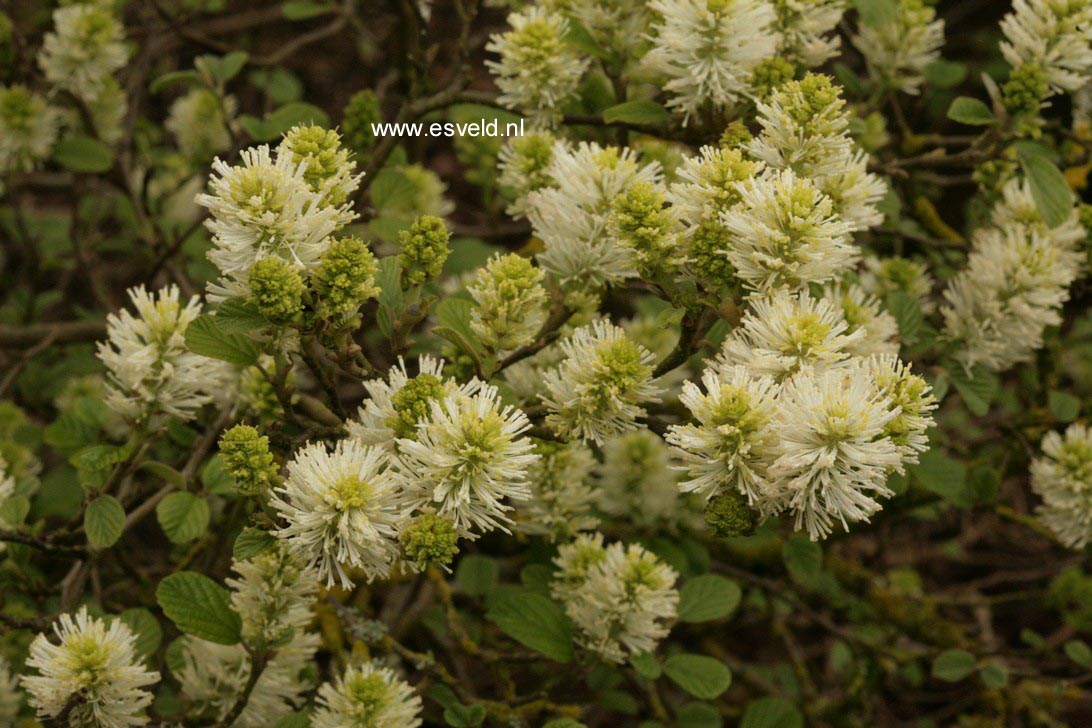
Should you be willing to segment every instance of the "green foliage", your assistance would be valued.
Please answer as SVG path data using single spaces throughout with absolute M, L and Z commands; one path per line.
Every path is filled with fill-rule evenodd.
M 222 330 L 214 316 L 202 315 L 189 324 L 185 333 L 186 347 L 194 353 L 239 365 L 252 365 L 257 363 L 260 350 L 257 344 L 241 334 L 228 333 Z
M 497 593 L 492 599 L 486 616 L 506 634 L 522 644 L 545 655 L 556 662 L 569 662 L 573 659 L 572 625 L 558 606 L 545 596 L 529 591 L 506 591 Z
M 99 548 L 106 548 L 116 543 L 123 533 L 125 517 L 125 511 L 116 498 L 111 495 L 102 495 L 89 503 L 84 515 L 84 524 L 89 544 Z
M 730 686 L 732 677 L 731 671 L 720 661 L 703 655 L 691 654 L 680 654 L 669 657 L 663 664 L 664 674 L 688 693 L 698 698 L 711 700 L 719 696 Z
M 606 21 L 573 2 L 397 3 L 177 1 L 139 18 L 123 3 L 66 3 L 0 14 L 0 578 L 3 596 L 0 674 L 49 676 L 27 647 L 48 639 L 91 687 L 59 701 L 73 725 L 112 688 L 97 665 L 117 656 L 93 637 L 52 635 L 64 614 L 124 625 L 134 638 L 133 666 L 164 677 L 128 693 L 155 697 L 131 719 L 181 726 L 261 721 L 273 728 L 305 728 L 341 698 L 357 711 L 325 723 L 365 722 L 402 687 L 423 725 L 682 728 L 780 728 L 855 724 L 1061 725 L 1082 716 L 1092 664 L 1092 579 L 1088 567 L 1092 447 L 1085 435 L 1092 392 L 1092 319 L 1085 275 L 1092 258 L 1092 205 L 1086 205 L 1092 132 L 1077 88 L 1085 70 L 1060 57 L 1088 45 L 1061 3 L 1041 3 L 1034 23 L 995 23 L 1002 12 L 954 15 L 930 0 L 828 2 L 829 30 L 816 3 L 771 2 L 768 27 L 746 25 L 731 2 L 636 4 Z M 24 678 L 0 708 L 1 724 L 62 723 Z M 1030 36 L 1014 67 L 999 49 L 1017 24 Z M 717 419 L 725 399 L 770 415 Z M 755 288 L 753 267 L 803 286 Z M 466 126 L 495 120 L 502 134 L 475 136 Z M 410 123 L 397 137 L 377 133 L 381 121 Z
M 230 645 L 238 643 L 241 638 L 241 619 L 230 607 L 228 591 L 223 587 L 202 574 L 188 571 L 175 573 L 161 580 L 156 590 L 156 599 L 164 614 L 185 634 L 220 644 Z
M 705 574 L 694 578 L 686 582 L 680 591 L 678 610 L 678 620 L 685 622 L 703 622 L 722 619 L 734 612 L 740 601 L 742 594 L 738 585 L 731 580 L 714 574 Z
M 995 124 L 996 117 L 984 103 L 976 99 L 965 97 L 957 97 L 952 103 L 947 112 L 948 118 L 966 125 L 981 126 Z
M 202 535 L 208 527 L 210 516 L 208 501 L 191 493 L 177 492 L 168 495 L 156 506 L 157 519 L 164 532 L 173 543 L 186 543 Z

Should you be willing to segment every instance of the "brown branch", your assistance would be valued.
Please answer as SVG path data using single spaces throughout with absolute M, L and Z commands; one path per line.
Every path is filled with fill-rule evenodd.
M 51 336 L 51 343 L 58 344 L 92 341 L 104 338 L 106 330 L 105 322 L 97 321 L 68 321 L 64 322 L 34 324 L 23 327 L 0 324 L 0 348 L 18 348 L 31 347 Z

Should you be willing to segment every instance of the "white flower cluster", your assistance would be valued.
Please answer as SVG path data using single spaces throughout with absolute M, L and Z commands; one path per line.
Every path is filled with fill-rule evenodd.
M 288 524 L 276 533 L 298 556 L 315 567 L 324 583 L 351 586 L 350 570 L 360 570 L 368 580 L 387 577 L 395 566 L 403 564 L 398 541 L 417 513 L 431 513 L 445 520 L 461 537 L 470 538 L 496 528 L 507 531 L 515 501 L 528 499 L 528 471 L 539 459 L 530 440 L 522 435 L 531 425 L 522 411 L 501 403 L 497 388 L 474 380 L 461 386 L 443 375 L 441 361 L 423 355 L 416 376 L 410 376 L 403 361 L 391 369 L 389 377 L 364 383 L 370 396 L 354 421 L 348 423 L 350 438 L 337 443 L 331 452 L 322 442 L 302 447 L 288 464 L 288 478 L 278 487 L 271 503 Z
M 1060 308 L 1069 297 L 1069 286 L 1082 274 L 1084 258 L 1077 245 L 1086 236 L 1075 208 L 1061 224 L 1053 228 L 1046 224 L 1036 207 L 1028 182 L 1013 178 L 1004 186 L 1002 199 L 995 205 L 988 224 L 975 231 L 966 268 L 950 281 L 944 293 L 945 304 L 941 307 L 946 337 L 956 343 L 955 356 L 968 370 L 978 364 L 999 371 L 1027 359 L 1041 346 L 1044 327 L 1060 324 Z
M 704 109 L 721 112 L 732 107 L 749 91 L 752 72 L 760 62 L 775 55 L 779 41 L 773 25 L 777 17 L 772 3 L 761 0 L 652 0 L 650 7 L 657 15 L 652 34 L 653 47 L 644 58 L 646 66 L 668 78 L 664 88 L 672 97 L 668 106 L 683 112 L 685 122 Z
M 527 10 L 511 14 L 508 19 L 512 29 L 506 33 L 494 35 L 486 49 L 501 56 L 499 61 L 486 61 L 486 65 L 495 73 L 498 85 L 502 92 L 499 101 L 505 105 L 529 110 L 542 122 L 550 124 L 560 119 L 562 106 L 575 91 L 589 61 L 580 57 L 565 39 L 570 25 L 565 17 L 538 6 L 531 6 Z
M 834 32 L 847 7 L 845 0 L 659 0 L 646 3 L 633 0 L 540 0 L 509 16 L 511 31 L 495 36 L 487 49 L 500 55 L 500 61 L 486 61 L 495 75 L 503 104 L 528 111 L 534 118 L 550 123 L 557 122 L 567 103 L 573 101 L 591 58 L 582 52 L 586 46 L 566 39 L 570 27 L 577 24 L 581 35 L 601 50 L 621 72 L 654 82 L 669 94 L 668 108 L 681 114 L 684 126 L 697 118 L 707 120 L 725 112 L 737 112 L 777 83 L 792 78 L 797 69 L 817 67 L 837 53 L 840 40 Z
M 1015 68 L 1024 64 L 1034 64 L 1045 74 L 1052 89 L 1059 92 L 1076 92 L 1089 82 L 1089 74 L 1092 70 L 1092 4 L 1086 0 L 1014 0 L 1012 11 L 1001 20 L 1001 29 L 1005 39 L 1000 45 L 1005 60 Z
M 605 547 L 601 533 L 579 535 L 572 543 L 561 546 L 554 560 L 557 570 L 551 589 L 553 596 L 561 602 L 576 628 L 576 641 L 609 662 L 621 663 L 631 656 L 654 651 L 660 640 L 667 636 L 676 615 L 679 595 L 675 587 L 677 573 L 640 545 L 617 542 Z
M 250 294 L 250 274 L 256 262 L 274 256 L 304 278 L 317 269 L 334 233 L 357 217 L 347 198 L 359 186 L 360 175 L 354 175 L 355 164 L 341 147 L 338 134 L 315 126 L 293 127 L 275 151 L 264 145 L 241 151 L 241 163 L 233 166 L 217 158 L 209 182 L 210 192 L 199 194 L 195 200 L 212 214 L 206 225 L 212 234 L 212 247 L 207 256 L 221 272 L 221 279 L 210 288 L 210 299 L 217 300 Z
M 538 461 L 529 468 L 527 478 L 530 496 L 526 501 L 517 504 L 517 527 L 521 532 L 542 535 L 553 541 L 570 538 L 578 532 L 594 528 L 599 521 L 591 512 L 596 495 L 591 476 L 596 460 L 590 448 L 580 442 L 564 443 L 549 441 L 538 441 L 534 451 L 540 456 Z
M 628 338 L 623 329 L 599 318 L 590 325 L 579 328 L 567 339 L 559 343 L 565 359 L 556 367 L 544 372 L 542 376 L 546 391 L 540 396 L 549 413 L 545 422 L 564 439 L 579 439 L 602 444 L 606 438 L 637 428 L 637 419 L 645 415 L 644 403 L 659 401 L 660 387 L 652 377 L 654 356 L 648 350 Z
M 543 271 L 534 267 L 528 259 L 516 254 L 492 257 L 467 287 L 467 291 L 473 298 L 477 305 L 472 313 L 471 328 L 485 346 L 498 353 L 512 351 L 532 341 L 546 319 L 548 295 L 542 284 L 545 275 Z
M 233 367 L 223 362 L 192 353 L 185 346 L 185 330 L 201 313 L 201 305 L 197 295 L 182 305 L 178 286 L 171 285 L 152 295 L 142 285 L 128 291 L 137 316 L 126 310 L 107 316 L 107 341 L 98 343 L 98 356 L 107 367 L 109 385 L 105 399 L 107 405 L 133 422 L 145 425 L 166 416 L 186 421 L 194 418 L 201 407 L 222 396 L 236 376 Z
M 658 163 L 640 164 L 633 150 L 582 142 L 574 149 L 558 141 L 552 149 L 552 157 L 547 173 L 553 184 L 534 191 L 527 198 L 527 210 L 536 234 L 544 243 L 545 249 L 538 257 L 540 264 L 564 283 L 579 281 L 589 286 L 613 285 L 636 275 L 630 253 L 606 233 L 613 201 L 631 185 L 640 182 L 660 184 L 662 172 Z
M 136 639 L 129 627 L 119 619 L 98 619 L 89 615 L 85 606 L 74 615 L 62 614 L 53 629 L 60 644 L 53 644 L 45 634 L 39 634 L 31 644 L 27 667 L 38 671 L 36 675 L 24 675 L 21 681 L 39 718 L 55 718 L 67 710 L 68 724 L 104 728 L 123 728 L 149 724 L 145 710 L 152 702 L 153 697 L 148 687 L 159 681 L 159 673 L 145 669 L 136 652 Z
M 225 645 L 189 636 L 183 638 L 180 669 L 175 675 L 181 685 L 182 693 L 193 705 L 197 714 L 219 721 L 224 720 L 235 705 L 251 674 L 253 663 L 249 649 L 273 650 L 249 696 L 245 708 L 232 725 L 242 728 L 260 728 L 289 714 L 303 702 L 303 695 L 313 684 L 304 674 L 311 664 L 320 642 L 318 635 L 307 630 L 313 618 L 312 608 L 318 588 L 318 576 L 314 570 L 300 564 L 290 549 L 279 546 L 272 551 L 232 566 L 239 577 L 229 580 L 232 606 L 242 618 L 243 644 Z
M 909 94 L 918 94 L 924 79 L 924 68 L 940 57 L 940 49 L 944 41 L 944 21 L 936 17 L 936 9 L 925 0 L 898 0 L 895 18 L 871 25 L 863 24 L 852 40 L 865 59 L 871 76 L 888 87 Z
M 886 185 L 880 177 L 867 171 L 868 155 L 856 146 L 849 134 L 849 117 L 838 86 L 826 75 L 809 73 L 799 81 L 790 81 L 775 89 L 767 102 L 759 102 L 757 120 L 762 129 L 761 134 L 747 145 L 748 152 L 772 170 L 792 170 L 797 176 L 810 178 L 821 193 L 831 200 L 834 213 L 854 232 L 864 230 L 879 224 L 883 218 L 876 205 L 886 192 Z
M 231 146 L 232 138 L 228 125 L 235 114 L 237 103 L 233 96 L 221 97 L 208 88 L 198 87 L 191 90 L 172 103 L 164 128 L 174 136 L 180 150 L 185 157 L 197 162 L 206 162 L 216 154 L 225 151 Z
M 0 175 L 16 172 L 25 172 L 33 170 L 49 155 L 58 135 L 61 122 L 61 114 L 42 97 L 19 85 L 8 87 L 0 83 Z
M 1063 435 L 1053 431 L 1046 434 L 1041 442 L 1043 457 L 1034 459 L 1030 467 L 1032 490 L 1044 500 L 1037 510 L 1038 517 L 1067 547 L 1080 550 L 1092 542 L 1092 431 L 1085 425 L 1077 423 L 1069 426 Z
M 367 661 L 357 666 L 351 666 L 332 683 L 323 684 L 318 691 L 318 707 L 311 720 L 312 728 L 345 728 L 349 726 L 395 726 L 407 728 L 416 728 L 423 723 L 420 715 L 422 708 L 421 699 L 406 682 L 397 677 L 391 669 Z
M 613 437 L 603 445 L 603 461 L 596 469 L 596 502 L 599 509 L 608 516 L 654 532 L 661 530 L 671 532 L 686 528 L 696 529 L 701 527 L 702 500 L 679 490 L 680 475 L 672 470 L 677 462 L 668 444 L 659 436 L 646 429 L 641 429 Z
M 314 565 L 327 585 L 339 583 L 347 587 L 352 585 L 346 569 L 355 568 L 362 569 L 369 579 L 388 575 L 392 561 L 398 556 L 397 536 L 404 512 L 402 479 L 392 470 L 387 468 L 387 460 L 382 450 L 361 444 L 353 439 L 337 442 L 331 453 L 323 443 L 315 443 L 298 450 L 288 467 L 288 477 L 278 489 L 271 503 L 288 524 L 277 532 L 278 537 L 288 544 L 292 551 Z
M 832 301 L 783 290 L 752 301 L 740 324 L 725 340 L 718 358 L 702 377 L 704 392 L 694 383 L 685 384 L 681 400 L 697 422 L 671 426 L 666 438 L 679 449 L 690 478 L 680 486 L 710 498 L 724 492 L 739 492 L 762 516 L 786 512 L 815 540 L 829 535 L 834 525 L 866 520 L 882 508 L 878 499 L 892 495 L 886 483 L 891 473 L 902 473 L 928 446 L 925 432 L 933 423 L 930 413 L 936 406 L 928 385 L 892 352 L 866 357 L 854 354 L 854 345 L 868 336 L 864 326 L 851 331 L 843 311 Z
M 125 42 L 124 28 L 108 3 L 72 3 L 53 12 L 54 29 L 45 35 L 37 60 L 47 80 L 56 88 L 74 96 L 85 105 L 97 136 L 105 142 L 114 143 L 120 139 L 122 131 L 121 123 L 127 108 L 125 93 L 114 74 L 128 63 L 130 52 Z

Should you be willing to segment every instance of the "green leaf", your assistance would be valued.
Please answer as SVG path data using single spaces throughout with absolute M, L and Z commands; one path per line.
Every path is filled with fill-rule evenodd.
M 543 728 L 587 728 L 586 724 L 580 722 L 569 718 L 563 718 L 552 720 L 543 725 Z
M 239 561 L 250 559 L 267 551 L 276 544 L 276 538 L 263 530 L 249 527 L 242 530 L 236 538 L 233 548 L 233 557 Z
M 198 57 L 195 61 L 195 67 L 207 73 L 215 83 L 221 85 L 225 84 L 237 75 L 245 65 L 249 58 L 249 54 L 244 51 L 233 51 L 221 57 L 213 55 L 205 55 Z
M 996 117 L 986 104 L 979 100 L 973 98 L 960 96 L 953 100 L 947 112 L 947 118 L 963 124 L 977 126 L 990 125 L 996 123 Z
M 654 654 L 650 652 L 645 652 L 630 656 L 630 664 L 639 675 L 650 680 L 656 680 L 662 673 L 662 667 Z
M 484 706 L 476 703 L 470 706 L 465 706 L 460 703 L 454 703 L 446 708 L 443 714 L 445 721 L 451 726 L 458 728 L 463 728 L 482 724 L 486 716 L 486 711 Z
M 94 442 L 97 438 L 105 408 L 102 402 L 88 397 L 80 397 L 43 431 L 43 440 L 59 452 L 66 455 L 74 453 L 83 447 Z
M 185 477 L 176 469 L 164 463 L 156 461 L 148 461 L 141 463 L 139 469 L 148 472 L 178 488 L 184 488 L 186 483 Z
M 169 575 L 160 582 L 156 592 L 157 601 L 166 616 L 183 632 L 198 638 L 225 645 L 237 644 L 241 638 L 241 619 L 231 608 L 229 592 L 223 587 L 202 574 L 186 571 Z
M 303 20 L 327 14 L 331 11 L 331 5 L 327 2 L 316 2 L 304 0 L 289 0 L 281 4 L 282 15 L 288 20 Z
M 113 165 L 113 156 L 111 150 L 98 140 L 84 135 L 76 135 L 62 140 L 54 147 L 54 159 L 59 163 L 73 172 L 82 173 L 102 173 L 108 171 Z
M 739 728 L 804 728 L 804 716 L 796 705 L 782 698 L 774 696 L 768 696 L 750 702 L 745 709 Z
M 264 328 L 270 325 L 269 320 L 259 312 L 256 306 L 242 297 L 234 297 L 226 300 L 219 304 L 215 313 L 215 322 L 221 331 L 230 334 L 245 333 Z
M 329 127 L 329 119 L 325 112 L 313 105 L 304 102 L 294 101 L 283 105 L 266 116 L 261 121 L 250 115 L 240 117 L 239 122 L 247 132 L 255 141 L 262 142 L 271 141 L 279 137 L 296 125 L 311 123 L 324 127 Z
M 565 39 L 568 43 L 584 53 L 593 57 L 606 58 L 608 54 L 607 50 L 599 43 L 586 27 L 574 19 L 570 19 L 568 25 Z
M 497 592 L 485 616 L 508 635 L 522 644 L 541 653 L 558 662 L 569 662 L 572 658 L 572 625 L 559 606 L 543 595 L 527 590 Z
M 1059 226 L 1069 218 L 1075 201 L 1074 195 L 1063 174 L 1051 160 L 1041 153 L 1021 154 L 1024 173 L 1028 180 L 1032 195 L 1038 210 L 1049 227 L 1053 228 Z
M 976 659 L 971 653 L 960 649 L 949 649 L 939 654 L 932 662 L 931 673 L 933 677 L 949 682 L 957 682 L 968 676 L 976 668 Z
M 88 542 L 93 546 L 99 548 L 107 548 L 113 545 L 122 535 L 125 518 L 124 509 L 117 499 L 110 495 L 103 495 L 90 502 L 86 509 L 84 517 L 84 524 Z
M 473 304 L 464 298 L 456 297 L 448 297 L 441 300 L 436 306 L 433 311 L 438 323 L 432 330 L 434 334 L 453 343 L 462 351 L 471 356 L 474 361 L 480 365 L 483 359 L 482 353 L 482 346 L 470 326 Z
M 624 123 L 653 126 L 667 123 L 671 117 L 670 112 L 663 106 L 653 101 L 647 100 L 635 100 L 614 105 L 604 110 L 602 115 L 605 122 L 609 124 L 614 123 Z
M 800 584 L 813 587 L 817 584 L 822 566 L 822 551 L 819 545 L 803 534 L 797 533 L 789 537 L 782 546 L 782 559 L 790 575 L 794 581 Z
M 375 276 L 375 283 L 381 289 L 377 299 L 379 307 L 377 314 L 377 322 L 382 333 L 388 338 L 392 337 L 394 323 L 400 315 L 405 303 L 405 299 L 401 285 L 401 266 L 396 256 L 382 257 L 378 262 L 378 270 Z
M 679 728 L 720 728 L 724 725 L 719 711 L 715 706 L 708 703 L 694 701 L 683 705 L 676 713 L 676 723 Z
M 201 83 L 202 79 L 201 75 L 196 71 L 192 70 L 185 70 L 165 73 L 157 78 L 150 84 L 149 89 L 150 93 L 155 94 L 173 85 L 182 83 L 186 84 Z
M 598 705 L 610 712 L 632 716 L 636 716 L 640 710 L 640 706 L 635 697 L 625 690 L 611 689 L 598 693 L 596 697 Z
M 209 524 L 210 510 L 206 500 L 188 492 L 174 492 L 165 497 L 156 507 L 157 520 L 170 541 L 177 544 L 189 542 L 204 533 Z
M 725 618 L 737 608 L 741 598 L 741 589 L 735 582 L 725 577 L 713 574 L 705 574 L 689 580 L 681 587 L 678 605 L 678 620 L 685 622 L 703 622 Z
M 281 105 L 301 99 L 303 91 L 303 85 L 297 76 L 287 69 L 277 67 L 270 70 L 260 69 L 249 73 L 249 79 L 251 83 L 262 90 L 275 105 Z
M 901 338 L 905 341 L 911 342 L 916 339 L 921 330 L 923 322 L 923 316 L 918 300 L 903 291 L 895 291 L 888 295 L 885 306 L 896 320 L 898 325 Z
M 990 406 L 1000 387 L 999 379 L 996 373 L 979 366 L 974 367 L 969 375 L 961 366 L 955 365 L 949 368 L 949 375 L 953 384 L 970 411 L 977 416 L 983 416 L 988 413 Z
M 1048 402 L 1051 413 L 1059 422 L 1071 422 L 1077 418 L 1080 412 L 1081 404 L 1079 399 L 1068 393 L 1055 390 L 1049 393 Z
M 213 316 L 205 314 L 194 319 L 187 327 L 185 333 L 185 344 L 190 351 L 197 354 L 239 365 L 252 365 L 258 362 L 260 350 L 257 344 L 242 335 L 226 333 L 219 328 Z
M 861 24 L 867 26 L 878 26 L 896 22 L 898 18 L 898 8 L 896 0 L 853 0 L 853 4 L 858 12 Z
M 217 495 L 236 495 L 236 485 L 234 480 L 224 469 L 222 457 L 218 454 L 210 458 L 201 469 L 200 480 L 203 487 L 206 492 Z
M 1092 669 L 1092 650 L 1087 643 L 1080 640 L 1071 640 L 1066 642 L 1063 649 L 1067 657 L 1080 666 L 1087 668 Z
M 1009 675 L 1007 669 L 1002 665 L 995 663 L 990 663 L 983 665 L 980 669 L 980 676 L 984 685 L 992 689 L 999 689 L 1003 687 L 1007 684 Z
M 158 650 L 162 640 L 162 629 L 157 619 L 148 609 L 140 608 L 133 608 L 124 611 L 119 616 L 122 622 L 126 624 L 136 637 L 136 649 L 139 654 L 146 656 L 152 655 Z
M 484 596 L 494 589 L 497 584 L 499 573 L 499 567 L 495 560 L 481 555 L 472 554 L 464 557 L 458 563 L 455 574 L 456 581 L 469 596 L 478 597 Z
M 15 495 L 7 499 L 0 507 L 0 523 L 9 528 L 23 525 L 30 510 L 30 502 L 27 497 L 20 495 Z
M 668 658 L 662 667 L 666 676 L 688 693 L 701 699 L 710 700 L 719 696 L 731 685 L 731 671 L 720 661 L 708 656 L 693 654 L 678 654 Z
M 112 445 L 94 444 L 80 449 L 69 457 L 69 462 L 77 469 L 81 485 L 95 489 L 105 481 L 115 464 L 125 461 L 129 454 L 129 449 Z
M 948 456 L 937 446 L 919 456 L 919 463 L 909 467 L 911 475 L 927 490 L 941 496 L 944 500 L 965 508 L 972 504 L 971 494 L 968 492 L 966 467 L 963 463 Z
M 520 581 L 523 586 L 533 591 L 547 595 L 550 593 L 550 584 L 552 580 L 553 570 L 548 566 L 544 564 L 529 564 L 522 569 L 520 573 Z
M 379 172 L 369 189 L 369 193 L 374 207 L 378 211 L 389 209 L 399 209 L 411 203 L 413 198 L 416 194 L 416 184 L 400 169 L 387 167 Z
M 998 493 L 1000 485 L 1000 476 L 995 465 L 987 463 L 980 463 L 972 468 L 969 474 L 968 483 L 970 490 L 976 501 L 981 502 L 989 502 L 994 500 Z
M 942 59 L 938 59 L 924 68 L 924 75 L 928 83 L 942 89 L 951 89 L 962 83 L 968 75 L 968 68 L 966 64 L 953 62 Z
M 266 117 L 265 122 L 270 128 L 275 129 L 278 136 L 286 132 L 296 125 L 305 124 L 313 124 L 324 127 L 329 127 L 329 119 L 326 113 L 320 108 L 311 104 L 296 101 L 283 105 Z

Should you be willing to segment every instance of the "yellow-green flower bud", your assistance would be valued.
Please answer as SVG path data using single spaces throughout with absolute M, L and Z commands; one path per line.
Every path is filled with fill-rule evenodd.
M 613 201 L 611 215 L 609 221 L 611 230 L 619 244 L 631 250 L 638 270 L 645 276 L 662 271 L 669 272 L 682 264 L 682 258 L 679 254 L 676 237 L 673 233 L 674 222 L 670 209 L 665 206 L 665 195 L 649 182 L 635 182 Z
M 735 491 L 727 491 L 710 499 L 706 507 L 705 519 L 712 532 L 718 537 L 725 538 L 749 535 L 753 533 L 758 523 L 759 515 L 755 510 L 748 505 L 743 495 Z
M 219 445 L 225 471 L 232 477 L 240 494 L 247 496 L 261 496 L 269 493 L 279 478 L 279 470 L 269 449 L 268 438 L 260 435 L 256 429 L 248 425 L 237 425 L 226 431 L 221 437 Z
M 316 312 L 320 317 L 332 319 L 353 314 L 363 302 L 379 293 L 374 277 L 378 269 L 376 260 L 364 241 L 358 237 L 348 236 L 334 240 L 325 251 L 318 267 L 311 275 L 310 284 L 316 298 Z
M 397 415 L 388 419 L 386 423 L 399 438 L 416 439 L 418 422 L 426 421 L 431 407 L 431 402 L 444 396 L 445 390 L 443 382 L 436 376 L 425 372 L 407 381 L 391 398 L 391 403 Z
M 777 56 L 763 61 L 756 66 L 752 74 L 751 85 L 758 99 L 765 99 L 772 91 L 795 77 L 796 69 L 793 63 L 784 57 Z
M 719 144 L 722 148 L 729 149 L 736 149 L 744 147 L 753 139 L 753 135 L 742 122 L 737 120 L 727 125 L 719 140 Z
M 1037 115 L 1043 100 L 1049 91 L 1049 85 L 1047 75 L 1037 63 L 1023 63 L 1012 70 L 1009 80 L 1004 84 L 1002 91 L 1002 98 L 1005 108 L 1012 116 L 1029 115 Z
M 450 251 L 450 233 L 442 219 L 428 214 L 418 218 L 409 228 L 398 235 L 402 250 L 398 257 L 403 270 L 403 282 L 411 286 L 417 286 L 436 280 L 440 275 Z
M 701 223 L 691 234 L 689 241 L 689 268 L 706 289 L 715 290 L 725 285 L 730 285 L 735 279 L 735 272 L 725 253 L 729 245 L 728 232 L 720 223 L 714 220 L 708 220 Z
M 406 560 L 414 564 L 420 569 L 430 564 L 442 566 L 449 564 L 458 552 L 458 534 L 451 522 L 433 513 L 424 513 L 417 518 L 402 531 L 400 538 Z
M 249 274 L 250 297 L 262 314 L 275 323 L 284 323 L 291 319 L 302 307 L 302 298 L 304 287 L 300 274 L 291 264 L 277 256 L 270 256 L 256 261 Z
M 366 89 L 356 93 L 351 97 L 344 110 L 344 117 L 341 127 L 345 143 L 359 154 L 367 153 L 373 148 L 376 142 L 376 136 L 371 125 L 382 120 L 379 100 L 375 92 L 370 89 Z
M 496 351 L 513 350 L 531 341 L 546 319 L 547 294 L 541 283 L 545 273 L 531 264 L 530 260 L 517 254 L 494 256 L 478 274 L 468 291 L 477 304 L 472 314 L 471 327 L 482 343 Z
M 278 148 L 278 154 L 290 154 L 295 163 L 303 166 L 305 179 L 312 190 L 322 195 L 322 206 L 338 206 L 345 203 L 349 195 L 358 185 L 358 178 L 353 176 L 356 164 L 350 159 L 350 152 L 342 147 L 340 135 L 335 131 L 312 124 L 295 126 L 287 133 Z

